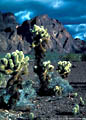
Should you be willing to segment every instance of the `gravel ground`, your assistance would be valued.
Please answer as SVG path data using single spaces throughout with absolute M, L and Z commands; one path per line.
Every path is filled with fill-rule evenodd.
M 74 91 L 72 92 L 77 92 L 78 94 L 78 96 L 76 97 L 71 97 L 70 95 L 65 97 L 46 96 L 41 96 L 43 97 L 37 96 L 37 98 L 32 102 L 36 105 L 35 106 L 33 110 L 30 110 L 36 115 L 34 116 L 40 118 L 36 120 L 70 120 L 68 119 L 77 120 L 86 120 L 86 62 L 73 62 L 73 67 L 70 74 L 69 75 L 67 79 L 74 88 Z M 2 110 L 0 110 L 0 116 L 3 116 L 3 119 L 0 119 L 1 120 L 29 120 L 29 119 L 25 117 L 19 118 L 18 119 L 18 114 L 21 114 L 15 111 L 14 117 L 7 118 L 10 114 L 11 116 L 11 111 L 8 111 L 8 115 L 9 114 L 6 118 L 6 111 Z M 72 113 L 72 109 L 73 109 L 75 103 L 78 104 L 80 103 L 79 98 L 82 97 L 85 102 L 85 105 L 84 106 L 80 106 L 80 111 L 77 115 L 73 115 Z M 30 63 L 29 72 L 29 77 L 34 80 L 35 76 L 37 79 L 37 75 L 33 73 L 33 68 L 32 70 L 33 63 Z M 27 112 L 25 113 L 20 113 L 23 114 L 28 114 Z M 54 65 L 56 65 L 55 62 Z M 36 84 L 35 81 L 34 84 Z M 20 110 L 19 112 L 21 112 Z
M 72 83 L 70 82 L 77 83 L 85 83 L 86 85 L 86 62 L 82 61 L 84 62 L 72 62 L 72 65 L 76 67 L 73 67 L 70 73 L 70 74 L 67 79 L 68 79 L 69 82 Z
M 81 105 L 80 109 L 80 113 L 79 114 L 74 116 L 72 113 L 72 109 L 73 109 L 75 103 L 79 104 L 79 98 L 82 97 L 86 104 L 86 62 L 72 62 L 72 64 L 73 66 L 69 75 L 68 78 L 66 78 L 74 88 L 74 92 L 77 92 L 78 93 L 78 97 L 74 98 L 64 97 L 59 99 L 54 96 L 50 97 L 51 96 L 39 97 L 38 98 L 35 102 L 36 102 L 36 107 L 34 111 L 34 113 L 35 115 L 40 117 L 43 120 L 51 120 L 64 119 L 62 120 L 69 119 L 75 119 L 73 120 L 77 119 L 77 120 L 79 119 L 86 118 L 86 105 L 82 107 Z M 31 74 L 30 74 L 33 80 L 34 79 L 32 75 L 31 75 L 33 72 L 30 68 L 30 70 Z M 55 67 L 56 68 L 57 63 L 53 63 L 53 64 Z M 35 75 L 37 78 L 36 74 Z M 32 64 L 33 66 L 33 63 Z

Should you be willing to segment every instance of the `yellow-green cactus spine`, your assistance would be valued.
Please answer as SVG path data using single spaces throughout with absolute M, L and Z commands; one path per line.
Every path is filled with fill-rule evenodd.
M 15 71 L 18 72 L 20 70 L 21 66 L 21 64 L 19 62 L 17 66 L 15 66 Z
M 9 68 L 12 69 L 14 68 L 14 64 L 12 59 L 10 59 L 8 60 L 9 66 Z
M 18 64 L 19 62 L 18 58 L 18 54 L 15 52 L 12 53 L 12 58 L 14 62 L 14 64 Z
M 11 57 L 11 53 L 7 53 L 5 56 L 5 58 L 10 59 Z
M 21 62 L 24 60 L 24 55 L 22 51 L 21 50 L 18 54 L 18 61 L 22 61 Z
M 28 62 L 29 61 L 29 57 L 27 55 L 24 59 L 25 62 Z
M 3 71 L 5 70 L 5 65 L 1 64 L 3 65 L 0 65 L 0 70 Z
M 5 65 L 6 67 L 8 63 L 8 60 L 5 58 L 2 58 L 1 61 L 1 63 Z

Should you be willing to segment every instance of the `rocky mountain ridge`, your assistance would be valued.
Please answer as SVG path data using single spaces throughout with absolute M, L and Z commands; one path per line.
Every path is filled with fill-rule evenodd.
M 68 53 L 72 52 L 77 53 L 75 52 L 79 53 L 86 52 L 86 42 L 81 41 L 80 39 L 76 39 L 74 40 L 70 34 L 67 31 L 62 24 L 62 23 L 55 19 L 49 18 L 49 16 L 47 15 L 41 15 L 34 18 L 30 20 L 27 20 L 22 23 L 22 25 L 19 25 L 16 21 L 16 19 L 13 13 L 1 13 L 0 11 L 0 52 L 3 53 L 8 52 L 12 52 L 16 50 L 16 49 L 21 50 L 26 54 L 30 53 L 32 49 L 31 46 L 32 40 L 32 36 L 30 30 L 32 27 L 33 29 L 33 25 L 36 24 L 40 26 L 44 26 L 44 28 L 47 28 L 48 32 L 50 35 L 50 41 L 48 46 L 46 47 L 50 50 L 53 51 L 55 50 L 61 53 Z

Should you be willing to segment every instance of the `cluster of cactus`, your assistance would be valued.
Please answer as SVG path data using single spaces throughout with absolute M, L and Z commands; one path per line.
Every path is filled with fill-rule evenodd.
M 31 31 L 33 35 L 32 38 L 33 39 L 32 46 L 34 48 L 35 56 L 35 61 L 34 72 L 36 72 L 39 78 L 40 82 L 40 87 L 39 91 L 41 94 L 42 95 L 46 95 L 55 94 L 54 87 L 59 84 L 56 83 L 58 83 L 58 79 L 56 77 L 56 81 L 54 84 L 53 80 L 54 82 L 53 72 L 51 72 L 54 68 L 53 64 L 52 66 L 50 62 L 51 61 L 45 61 L 46 51 L 46 47 L 47 49 L 46 44 L 47 46 L 50 39 L 50 36 L 47 31 L 43 26 L 40 27 L 36 25 L 34 25 L 32 30 Z
M 74 115 L 78 114 L 80 110 L 80 109 L 79 105 L 82 106 L 86 105 L 85 104 L 85 103 L 82 97 L 79 97 L 79 104 L 76 104 L 75 103 L 74 107 L 72 111 Z M 71 94 L 73 95 L 72 98 L 73 96 L 76 97 L 79 95 L 76 93 Z
M 60 75 L 64 78 L 67 77 L 68 74 L 70 73 L 71 69 L 70 69 L 72 65 L 69 61 L 60 61 L 58 62 L 58 66 L 57 70 Z
M 7 75 L 11 75 L 21 70 L 25 67 L 27 67 L 28 61 L 29 59 L 28 55 L 27 57 L 24 57 L 24 55 L 22 51 L 20 51 L 16 50 L 16 51 L 11 53 L 7 53 L 5 57 L 0 60 L 0 72 L 6 74 Z
M 76 103 L 73 109 L 73 114 L 75 115 L 79 113 L 79 105 L 77 104 Z

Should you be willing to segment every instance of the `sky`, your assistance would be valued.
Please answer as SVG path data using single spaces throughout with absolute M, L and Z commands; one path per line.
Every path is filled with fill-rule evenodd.
M 24 22 L 22 21 L 29 20 L 34 17 L 40 15 L 44 14 L 48 14 L 50 16 L 48 17 L 54 18 L 60 21 L 71 35 L 74 37 L 72 38 L 80 38 L 82 40 L 86 40 L 86 0 L 0 0 L 0 11 L 3 12 L 11 12 L 15 14 L 17 22 L 19 22 L 21 24 Z

